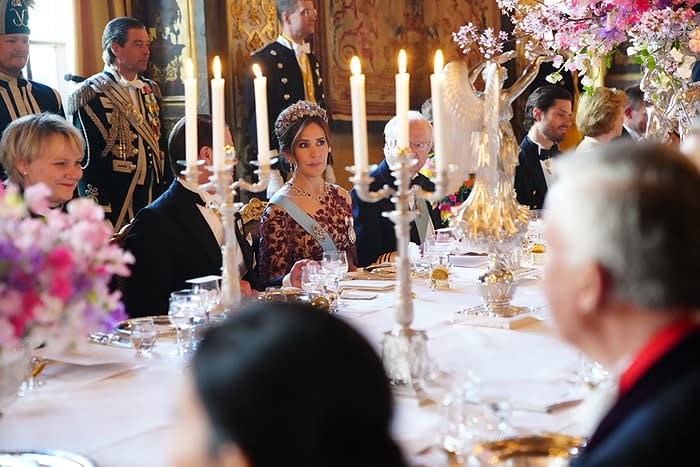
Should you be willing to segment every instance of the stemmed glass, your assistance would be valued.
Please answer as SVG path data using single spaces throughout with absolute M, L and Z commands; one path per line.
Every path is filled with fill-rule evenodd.
M 192 289 L 184 289 L 170 293 L 169 308 L 169 317 L 172 324 L 176 327 L 177 337 L 177 354 L 182 355 L 193 352 L 196 347 L 194 339 L 194 328 L 197 318 L 204 318 L 206 310 L 202 303 L 202 295 L 198 293 L 194 293 Z M 189 339 L 187 343 L 184 342 L 183 335 L 183 331 L 189 331 Z
M 316 294 L 322 291 L 323 277 L 321 267 L 318 263 L 309 263 L 302 268 L 301 277 L 301 285 L 303 290 L 309 294 L 309 296 Z
M 345 251 L 334 251 L 332 252 L 324 252 L 321 264 L 321 271 L 325 278 L 325 286 L 331 293 L 328 295 L 335 295 L 335 299 L 333 300 L 329 311 L 336 312 L 339 310 L 339 281 L 348 271 L 348 265 L 347 256 Z
M 186 281 L 191 284 L 193 293 L 200 295 L 205 315 L 205 322 L 208 323 L 212 314 L 216 309 L 219 303 L 220 289 L 219 280 L 220 282 L 220 276 L 210 275 Z

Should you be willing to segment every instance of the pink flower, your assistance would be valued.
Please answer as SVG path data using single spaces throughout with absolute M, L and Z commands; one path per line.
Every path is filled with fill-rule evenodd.
M 47 256 L 46 264 L 55 271 L 56 274 L 61 275 L 67 275 L 70 270 L 73 266 L 73 257 L 70 249 L 65 246 L 59 246 L 50 252 Z
M 49 291 L 49 295 L 60 299 L 64 303 L 68 302 L 73 290 L 70 280 L 65 276 L 56 276 L 54 278 Z
M 35 213 L 40 214 L 48 210 L 49 206 L 48 199 L 51 194 L 51 190 L 44 183 L 39 183 L 28 187 L 25 191 L 24 196 L 29 210 Z

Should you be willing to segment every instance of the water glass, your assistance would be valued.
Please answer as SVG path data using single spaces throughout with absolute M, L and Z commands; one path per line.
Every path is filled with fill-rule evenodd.
M 137 357 L 147 358 L 152 355 L 152 351 L 155 346 L 157 335 L 156 327 L 152 318 L 139 318 L 131 320 L 131 342 L 136 352 Z
M 302 268 L 301 275 L 301 285 L 303 290 L 310 294 L 318 293 L 322 290 L 323 278 L 321 271 L 321 266 L 317 263 L 309 263 Z
M 205 311 L 205 322 L 209 323 L 210 315 L 216 311 L 219 304 L 220 290 L 220 276 L 212 275 L 192 279 L 187 281 L 192 287 L 192 293 L 200 295 L 202 305 Z
M 184 289 L 170 293 L 169 308 L 169 317 L 172 324 L 176 327 L 177 336 L 178 356 L 195 351 L 196 346 L 194 328 L 200 321 L 203 322 L 206 315 L 206 308 L 202 303 L 202 295 L 193 291 L 192 289 Z M 186 330 L 190 333 L 186 343 L 183 335 Z
M 339 302 L 338 298 L 339 290 L 339 280 L 346 275 L 348 271 L 348 265 L 347 256 L 345 251 L 336 251 L 332 252 L 324 252 L 321 264 L 321 271 L 325 280 L 324 284 L 332 299 L 332 303 L 329 312 L 337 312 L 339 308 Z

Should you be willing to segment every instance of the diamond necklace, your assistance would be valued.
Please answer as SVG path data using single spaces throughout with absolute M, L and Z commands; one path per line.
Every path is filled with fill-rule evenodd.
M 304 190 L 296 185 L 290 180 L 285 184 L 289 185 L 292 190 L 298 195 L 321 202 L 325 199 L 327 194 L 325 184 L 325 182 L 323 186 L 323 190 L 322 194 L 318 195 L 309 193 Z

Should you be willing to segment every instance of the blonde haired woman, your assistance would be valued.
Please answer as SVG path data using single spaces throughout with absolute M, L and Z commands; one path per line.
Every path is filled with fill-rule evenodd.
M 77 130 L 61 117 L 50 113 L 37 115 L 27 115 L 13 121 L 7 126 L 0 141 L 0 162 L 7 172 L 9 181 L 20 186 L 23 190 L 35 184 L 43 183 L 50 189 L 49 204 L 53 209 L 59 207 L 73 198 L 78 182 L 82 176 L 81 162 L 83 158 L 84 142 Z
M 620 136 L 622 132 L 624 119 L 624 106 L 627 101 L 627 96 L 623 91 L 612 88 L 598 87 L 593 90 L 592 94 L 583 94 L 579 100 L 576 115 L 576 124 L 578 128 L 584 135 L 584 140 L 576 147 L 577 152 L 590 150 L 594 146 L 600 143 L 606 143 L 616 137 Z

